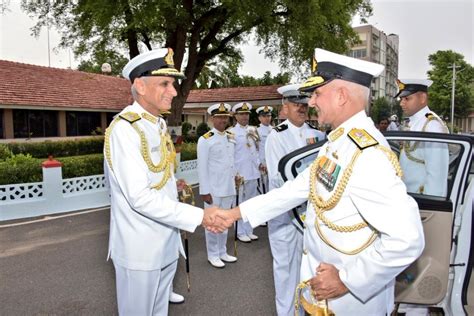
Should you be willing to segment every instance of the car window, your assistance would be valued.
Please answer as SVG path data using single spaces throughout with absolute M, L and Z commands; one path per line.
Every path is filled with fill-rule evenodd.
M 437 142 L 424 140 L 412 141 L 404 141 L 390 140 L 389 143 L 393 151 L 397 154 L 403 173 L 402 179 L 407 187 L 408 193 L 420 194 L 426 196 L 431 196 L 447 198 L 452 188 L 454 176 L 458 168 L 459 158 L 462 153 L 462 146 L 458 144 L 447 144 L 444 142 Z

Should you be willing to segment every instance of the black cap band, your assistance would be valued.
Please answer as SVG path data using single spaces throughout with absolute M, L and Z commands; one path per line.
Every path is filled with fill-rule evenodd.
M 141 64 L 131 71 L 129 77 L 131 82 L 133 83 L 134 79 L 144 76 L 150 76 L 152 71 L 157 70 L 163 68 L 173 68 L 173 66 L 166 63 L 164 58 L 159 58 L 157 59 L 153 59 Z
M 335 79 L 340 79 L 356 83 L 364 86 L 370 88 L 373 77 L 372 75 L 365 72 L 358 71 L 348 67 L 338 64 L 330 62 L 318 62 L 317 67 L 316 76 L 320 76 L 324 78 L 325 82 Z

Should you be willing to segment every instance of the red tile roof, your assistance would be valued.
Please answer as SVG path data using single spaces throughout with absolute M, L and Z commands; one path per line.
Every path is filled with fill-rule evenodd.
M 269 100 L 279 100 L 281 96 L 276 89 L 282 85 L 271 85 L 269 86 L 242 87 L 230 88 L 208 89 L 196 90 L 192 90 L 188 96 L 187 103 L 197 103 L 220 102 L 233 102 L 246 101 Z
M 129 82 L 123 78 L 83 72 L 74 70 L 53 68 L 0 60 L 0 104 L 5 105 L 39 106 L 50 107 L 68 107 L 92 109 L 107 109 L 120 110 L 132 101 Z
M 0 60 L 0 105 L 9 105 L 27 107 L 31 106 L 70 108 L 80 108 L 94 110 L 115 110 L 119 111 L 132 101 L 130 89 L 130 83 L 126 79 L 98 74 L 88 73 L 76 70 L 53 68 L 2 60 Z M 281 85 L 193 90 L 192 89 L 186 103 L 235 102 L 244 101 L 273 100 L 281 99 L 276 89 Z

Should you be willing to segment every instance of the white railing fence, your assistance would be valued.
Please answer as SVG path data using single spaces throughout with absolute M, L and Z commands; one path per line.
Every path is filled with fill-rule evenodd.
M 62 179 L 62 169 L 59 163 L 55 164 L 43 164 L 43 182 L 6 185 L 0 185 L 0 221 L 40 216 L 79 210 L 106 206 L 110 205 L 110 199 L 105 177 L 104 175 L 97 175 L 67 179 Z M 194 185 L 198 183 L 197 160 L 181 162 L 176 175 L 176 179 L 183 179 L 189 184 Z

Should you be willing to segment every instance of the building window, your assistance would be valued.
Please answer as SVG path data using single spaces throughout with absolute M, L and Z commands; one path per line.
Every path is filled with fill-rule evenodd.
M 106 112 L 106 113 L 107 126 L 111 125 L 110 124 L 118 113 L 119 112 Z
M 25 138 L 48 137 L 54 137 L 58 136 L 58 115 L 57 111 L 29 110 L 13 110 L 13 118 L 14 138 Z
M 5 138 L 4 129 L 4 120 L 3 109 L 0 109 L 0 138 Z
M 66 112 L 66 122 L 67 136 L 85 136 L 92 135 L 92 133 L 101 127 L 101 123 L 100 112 L 84 112 L 78 111 L 72 112 Z
M 367 56 L 366 50 L 365 48 L 363 49 L 359 49 L 351 50 L 348 55 L 349 56 L 355 58 L 363 58 Z

